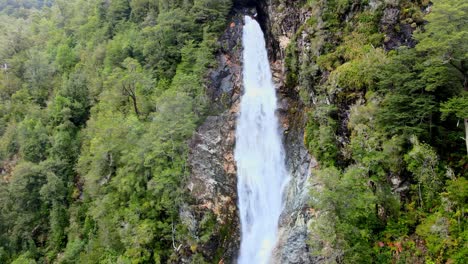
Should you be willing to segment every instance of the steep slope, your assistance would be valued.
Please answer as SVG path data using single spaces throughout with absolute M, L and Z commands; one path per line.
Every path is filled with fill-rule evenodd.
M 424 262 L 426 258 L 438 261 L 447 260 L 463 263 L 466 221 L 461 217 L 466 199 L 466 188 L 461 187 L 466 181 L 466 158 L 463 140 L 463 127 L 457 126 L 457 120 L 463 119 L 464 77 L 466 73 L 464 54 L 457 51 L 453 61 L 440 60 L 450 55 L 453 49 L 465 49 L 466 33 L 459 34 L 459 39 L 447 43 L 448 36 L 434 31 L 440 26 L 459 28 L 466 24 L 462 18 L 466 12 L 466 6 L 455 0 L 451 4 L 407 1 L 277 1 L 239 1 L 236 5 L 256 7 L 258 18 L 265 32 L 275 82 L 279 96 L 281 120 L 287 156 L 287 164 L 292 178 L 279 228 L 280 236 L 274 259 L 279 263 L 307 263 L 334 261 L 349 263 L 386 262 Z M 454 19 L 450 22 L 439 17 L 438 12 L 451 12 Z M 440 53 L 427 45 L 436 45 L 435 41 L 446 43 Z M 230 263 L 236 255 L 231 255 L 223 260 Z M 236 237 L 237 226 L 228 237 Z M 236 200 L 232 187 L 229 196 Z M 458 192 L 462 195 L 456 199 L 453 192 Z M 230 187 L 235 186 L 234 180 L 230 181 Z M 427 29 L 430 33 L 417 32 Z
M 235 131 L 242 85 L 242 17 L 247 14 L 256 17 L 265 35 L 278 101 L 278 113 L 290 180 L 278 229 L 278 243 L 273 253 L 273 263 L 467 263 L 468 247 L 467 222 L 468 185 L 467 175 L 468 91 L 468 3 L 464 0 L 298 0 L 192 0 L 134 0 L 3 1 L 0 7 L 0 263 L 234 263 L 238 258 L 240 235 L 237 189 L 237 170 L 234 159 Z

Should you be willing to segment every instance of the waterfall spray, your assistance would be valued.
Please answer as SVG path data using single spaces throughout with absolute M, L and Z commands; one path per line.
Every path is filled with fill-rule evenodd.
M 258 22 L 246 15 L 243 31 L 243 77 L 244 93 L 241 98 L 239 117 L 237 121 L 235 156 L 238 172 L 238 187 L 239 207 L 241 223 L 241 241 L 240 254 L 238 264 L 261 264 L 268 263 L 277 239 L 278 220 L 283 206 L 282 199 L 284 187 L 288 179 L 285 163 L 285 156 L 280 136 L 278 119 L 275 114 L 277 100 L 267 55 L 263 33 Z

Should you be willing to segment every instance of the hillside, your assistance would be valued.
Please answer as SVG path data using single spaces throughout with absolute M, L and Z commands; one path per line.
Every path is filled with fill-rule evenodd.
M 468 3 L 464 0 L 299 0 L 170 0 L 0 0 L 0 263 L 236 263 L 242 239 L 238 194 L 240 176 L 236 141 L 242 96 L 245 92 L 242 37 L 245 15 L 256 19 L 264 33 L 273 82 L 278 99 L 276 111 L 289 181 L 281 196 L 282 212 L 278 220 L 278 237 L 271 255 L 270 263 L 467 263 L 468 254 Z

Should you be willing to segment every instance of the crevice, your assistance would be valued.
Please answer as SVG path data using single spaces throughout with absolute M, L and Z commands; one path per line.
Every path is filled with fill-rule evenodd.
M 278 58 L 279 44 L 273 36 L 272 34 L 269 13 L 269 5 L 268 1 L 264 0 L 235 0 L 233 4 L 234 10 L 235 12 L 239 12 L 245 15 L 255 15 L 256 19 L 260 25 L 264 34 L 268 53 L 269 61 L 276 61 Z

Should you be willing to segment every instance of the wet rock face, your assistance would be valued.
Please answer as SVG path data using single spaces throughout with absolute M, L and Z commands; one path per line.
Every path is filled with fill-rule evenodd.
M 288 229 L 280 228 L 279 233 L 280 238 L 279 242 L 282 246 L 283 250 L 274 252 L 273 259 L 274 264 L 290 263 L 292 264 L 313 263 L 313 260 L 308 248 L 307 243 L 308 239 L 309 239 L 307 231 L 307 224 L 301 216 Z
M 317 263 L 317 260 L 313 258 L 307 242 L 309 238 L 308 225 L 313 216 L 312 211 L 309 207 L 309 182 L 311 168 L 317 166 L 315 159 L 310 156 L 304 144 L 303 139 L 306 119 L 302 110 L 303 106 L 298 99 L 298 94 L 294 87 L 286 87 L 285 82 L 286 70 L 284 64 L 285 50 L 300 25 L 304 23 L 311 14 L 308 10 L 302 10 L 300 1 L 292 3 L 280 0 L 270 5 L 269 1 L 260 2 L 261 13 L 266 14 L 263 27 L 267 30 L 267 43 L 269 50 L 273 79 L 278 91 L 278 114 L 283 132 L 283 139 L 286 156 L 286 163 L 290 176 L 289 184 L 284 194 L 285 206 L 279 222 L 278 243 L 273 252 L 272 263 L 291 264 L 295 263 L 300 264 Z M 303 50 L 310 47 L 298 43 Z
M 413 34 L 417 27 L 425 24 L 426 23 L 423 18 L 422 15 L 430 12 L 432 3 L 430 3 L 423 9 L 421 9 L 419 14 L 414 14 L 411 16 L 401 11 L 400 7 L 396 1 L 393 5 L 388 6 L 384 9 L 379 25 L 379 30 L 385 34 L 384 45 L 385 49 L 388 50 L 395 49 L 401 46 L 407 46 L 412 48 L 416 45 L 416 41 L 413 37 Z
M 269 1 L 265 0 L 260 0 L 256 2 L 261 26 L 265 33 L 269 54 L 270 61 L 284 60 L 285 52 L 284 53 L 286 47 L 298 29 L 307 19 L 310 15 L 309 11 L 301 8 L 303 5 L 304 1 L 273 0 Z
M 290 179 L 288 187 L 285 193 L 285 205 L 284 210 L 280 218 L 278 234 L 278 243 L 273 253 L 273 263 L 298 263 L 315 263 L 308 246 L 307 242 L 309 238 L 308 226 L 310 220 L 313 216 L 308 204 L 310 176 L 310 170 L 317 165 L 316 161 L 309 155 L 304 146 L 302 140 L 303 135 L 301 130 L 296 128 L 290 128 L 285 135 L 285 147 L 287 155 L 287 164 L 290 174 Z
M 217 204 L 231 203 L 229 197 L 224 198 L 223 195 L 230 195 L 236 193 L 235 182 L 236 173 L 232 152 L 232 147 L 234 144 L 234 134 L 232 121 L 228 113 L 218 116 L 209 116 L 198 130 L 191 141 L 189 157 L 189 162 L 192 175 L 188 187 L 191 194 L 197 199 L 206 203 L 203 206 L 216 212 L 224 208 L 218 208 Z M 223 219 L 223 213 L 218 216 Z

